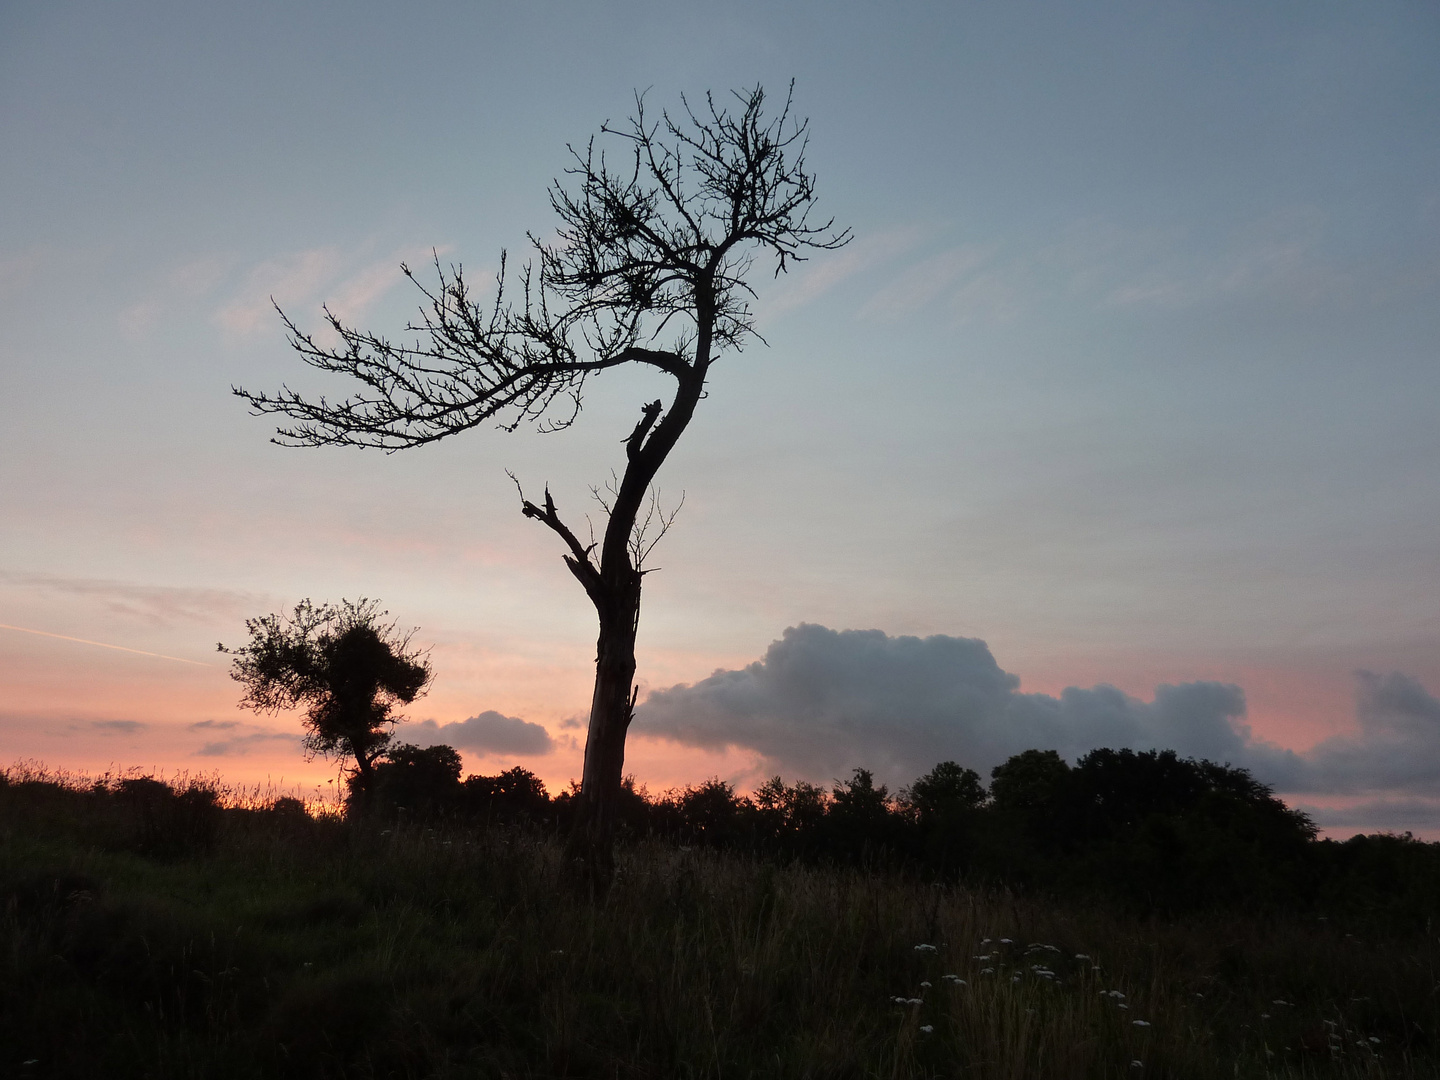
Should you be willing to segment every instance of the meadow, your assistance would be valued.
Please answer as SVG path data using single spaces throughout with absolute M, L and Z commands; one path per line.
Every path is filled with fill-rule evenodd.
M 633 831 L 620 847 L 614 885 L 595 896 L 566 863 L 557 817 L 309 814 L 297 801 L 145 779 L 59 777 L 34 766 L 9 768 L 0 784 L 0 885 L 5 969 L 0 981 L 0 1075 L 26 1077 L 1131 1077 L 1413 1077 L 1437 1075 L 1439 943 L 1426 922 L 1296 907 L 1207 908 L 1171 913 L 1093 894 L 931 873 L 912 861 L 705 843 L 682 831 Z

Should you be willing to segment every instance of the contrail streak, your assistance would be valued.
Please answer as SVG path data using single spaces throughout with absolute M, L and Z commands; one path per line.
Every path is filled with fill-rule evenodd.
M 4 629 L 73 642 L 119 651 L 180 662 L 197 666 L 214 666 L 207 663 L 110 644 L 23 627 L 0 623 L 0 629 Z

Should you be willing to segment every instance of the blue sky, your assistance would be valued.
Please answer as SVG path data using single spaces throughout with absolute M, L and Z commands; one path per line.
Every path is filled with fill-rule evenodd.
M 0 741 L 9 753 L 87 769 L 119 763 L 303 778 L 292 719 L 243 715 L 212 644 L 239 638 L 244 618 L 312 598 L 375 596 L 434 645 L 440 679 L 413 716 L 442 726 L 494 714 L 547 728 L 548 751 L 528 757 L 476 737 L 472 768 L 522 763 L 557 782 L 579 770 L 575 720 L 587 707 L 593 619 L 544 531 L 520 518 L 505 467 L 580 513 L 652 387 L 641 374 L 598 381 L 578 428 L 560 436 L 482 431 L 402 455 L 278 449 L 228 388 L 327 387 L 300 371 L 267 298 L 313 323 L 322 300 L 375 329 L 398 330 L 414 303 L 397 270 L 437 249 L 479 278 L 553 225 L 544 192 L 574 144 L 631 110 L 636 89 L 656 108 L 714 89 L 795 83 L 824 211 L 855 230 L 854 244 L 760 287 L 758 343 L 717 367 L 709 398 L 660 479 L 686 505 L 647 585 L 639 673 L 646 690 L 688 685 L 764 660 L 793 626 L 979 640 L 1028 695 L 1110 684 L 1149 709 L 1160 685 L 1238 685 L 1244 711 L 1221 714 L 1246 747 L 1275 746 L 1309 762 L 1285 772 L 1269 750 L 1246 757 L 1344 826 L 1440 828 L 1440 788 L 1365 765 L 1366 782 L 1334 780 L 1335 738 L 1364 758 L 1440 754 L 1440 733 L 1425 726 L 1440 685 L 1440 124 L 1440 12 L 1425 4 L 711 4 L 0 5 L 0 394 L 9 407 L 0 439 L 0 624 Z M 909 723 L 901 696 L 891 717 L 844 703 L 808 745 L 798 718 L 784 757 L 665 717 L 638 721 L 629 763 L 653 787 L 718 774 L 745 782 L 773 767 L 829 779 L 838 731 Z M 950 733 L 914 755 L 1009 745 Z M 178 658 L 169 660 L 27 633 L 35 630 Z

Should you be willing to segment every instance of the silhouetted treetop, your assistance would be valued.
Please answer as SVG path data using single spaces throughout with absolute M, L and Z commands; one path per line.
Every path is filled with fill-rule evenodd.
M 362 388 L 344 401 L 309 400 L 287 386 L 275 395 L 236 390 L 259 413 L 282 414 L 295 422 L 278 430 L 276 441 L 292 445 L 356 445 L 395 449 L 428 443 L 494 418 L 509 430 L 530 421 L 552 430 L 573 422 L 587 378 L 630 361 L 648 365 L 683 382 L 700 378 L 716 353 L 739 346 L 754 332 L 747 279 L 756 250 L 773 255 L 776 275 L 811 249 L 831 249 L 847 243 L 850 232 L 810 219 L 814 180 L 806 165 L 807 123 L 792 116 L 790 96 L 777 116 L 765 118 L 763 89 L 733 94 L 739 107 L 732 112 L 707 93 L 702 111 L 683 101 L 683 116 L 647 117 L 642 94 L 637 94 L 635 115 L 622 127 L 601 126 L 620 152 L 610 155 L 592 139 L 581 149 L 570 147 L 573 165 L 550 188 L 550 202 L 561 222 L 552 242 L 531 235 L 532 259 L 521 271 L 517 297 L 503 252 L 493 300 L 477 299 L 458 264 L 447 271 L 436 258 L 436 285 L 421 285 L 407 265 L 401 269 L 425 293 L 419 319 L 405 328 L 417 338 L 405 344 L 348 326 L 326 307 L 326 320 L 340 344 L 322 345 L 281 312 L 293 346 L 311 367 L 352 377 Z
M 274 614 L 246 620 L 249 643 L 233 650 L 220 644 L 219 651 L 233 655 L 231 676 L 244 687 L 243 707 L 271 713 L 304 706 L 307 753 L 355 761 L 357 787 L 362 791 L 368 787 L 375 762 L 388 748 L 398 705 L 411 703 L 425 692 L 434 674 L 424 653 L 410 645 L 412 633 L 400 633 L 375 601 L 365 599 L 315 606 L 307 599 L 298 604 L 289 616 Z

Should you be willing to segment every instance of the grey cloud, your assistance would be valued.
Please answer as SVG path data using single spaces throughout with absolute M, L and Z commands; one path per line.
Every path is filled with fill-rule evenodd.
M 1440 829 L 1440 799 L 1398 798 L 1364 801 L 1341 807 L 1321 807 L 1302 805 L 1297 807 L 1305 812 L 1323 829 L 1343 836 L 1348 832 L 1361 832 L 1423 830 L 1432 834 Z
M 291 744 L 298 748 L 303 744 L 303 738 L 296 734 L 265 731 L 259 731 L 207 743 L 195 752 L 196 756 L 210 757 L 225 756 L 243 756 L 255 747 L 269 743 L 282 742 Z
M 99 730 L 125 734 L 133 734 L 145 730 L 148 725 L 141 722 L 130 720 L 106 720 L 102 721 L 91 721 L 90 726 Z
M 241 725 L 239 721 L 219 721 L 212 719 L 188 724 L 188 730 L 226 730 L 235 728 Z
M 804 624 L 786 630 L 760 660 L 740 670 L 721 670 L 699 683 L 655 691 L 637 711 L 636 731 L 710 749 L 731 745 L 759 752 L 771 769 L 822 780 L 863 764 L 891 783 L 907 782 L 948 758 L 984 773 L 1013 754 L 1029 748 L 1055 749 L 1072 760 L 1097 747 L 1163 749 L 1244 767 L 1282 792 L 1368 792 L 1380 794 L 1440 794 L 1440 702 L 1407 676 L 1361 674 L 1360 735 L 1331 739 L 1303 755 L 1254 737 L 1245 722 L 1246 704 L 1241 687 L 1213 682 L 1161 685 L 1148 703 L 1110 686 L 1070 687 L 1057 696 L 1021 693 L 1018 678 L 1000 668 L 984 641 L 946 636 L 892 637 L 880 631 L 840 631 Z
M 253 610 L 261 603 L 253 594 L 232 590 L 143 585 L 88 578 L 0 571 L 0 583 L 97 600 L 112 612 L 130 617 L 139 617 L 154 625 L 168 625 L 180 622 L 208 624 L 219 618 L 233 619 Z
M 1364 671 L 1358 673 L 1357 707 L 1358 735 L 1335 736 L 1317 745 L 1306 756 L 1309 768 L 1300 776 L 1298 790 L 1345 793 L 1400 792 L 1411 794 L 1440 794 L 1440 701 L 1414 679 L 1401 673 L 1380 674 Z
M 425 720 L 408 726 L 397 733 L 400 738 L 422 745 L 446 744 L 461 749 L 501 755 L 538 756 L 550 753 L 555 745 L 544 726 L 518 718 L 505 716 L 494 710 L 488 710 L 463 721 L 439 725 L 433 720 Z

